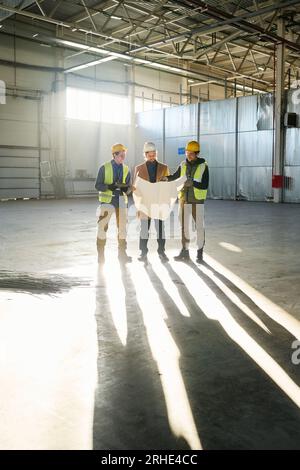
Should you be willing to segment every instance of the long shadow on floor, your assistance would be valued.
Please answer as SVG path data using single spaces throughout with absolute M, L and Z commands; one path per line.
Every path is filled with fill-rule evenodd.
M 168 315 L 168 326 L 181 353 L 180 366 L 198 431 L 204 449 L 300 449 L 300 410 L 252 358 L 247 353 L 247 346 L 244 350 L 235 340 L 231 339 L 218 321 L 208 318 L 198 306 L 190 292 L 189 286 L 169 263 L 165 267 L 170 277 L 175 284 L 190 313 L 190 318 L 183 317 L 164 287 L 163 283 L 150 264 L 146 270 L 152 284 L 155 288 Z M 231 303 L 221 290 L 211 284 L 211 280 L 197 270 L 197 274 L 211 291 L 212 299 L 215 295 L 230 315 L 234 309 L 237 315 L 237 307 Z M 263 348 L 267 336 L 262 336 L 260 344 Z M 197 275 L 190 266 L 190 276 Z M 257 361 L 262 365 L 262 358 L 257 356 Z M 243 313 L 239 312 L 239 318 Z
M 208 264 L 204 262 L 203 265 L 198 266 L 193 263 L 188 264 L 190 267 L 200 279 L 204 280 L 205 282 L 213 292 L 223 303 L 230 311 L 231 314 L 241 326 L 259 342 L 259 344 L 263 344 L 264 348 L 290 376 L 300 386 L 300 376 L 298 368 L 291 361 L 292 350 L 291 346 L 296 337 L 281 325 L 274 320 L 265 312 L 244 292 L 228 279 L 213 268 Z M 229 288 L 232 293 L 259 318 L 268 329 L 270 334 L 267 333 L 254 322 L 246 315 L 233 303 L 226 296 L 210 277 L 203 272 L 202 266 L 207 269 L 211 274 Z
M 125 301 L 128 329 L 126 346 L 121 343 L 112 318 L 109 299 L 107 295 L 105 274 L 99 268 L 96 290 L 96 315 L 98 334 L 98 387 L 96 391 L 93 432 L 94 449 L 122 450 L 149 449 L 189 449 L 183 438 L 176 438 L 171 432 L 169 427 L 166 407 L 159 374 L 150 350 L 143 320 L 143 316 L 136 299 L 135 288 L 132 282 L 127 268 L 121 265 L 122 280 L 125 290 Z M 115 295 L 119 295 L 120 287 L 116 282 Z

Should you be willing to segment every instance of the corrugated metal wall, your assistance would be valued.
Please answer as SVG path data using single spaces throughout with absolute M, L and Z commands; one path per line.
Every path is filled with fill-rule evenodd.
M 274 148 L 273 113 L 273 94 L 264 94 L 225 100 L 213 101 L 146 112 L 137 114 L 136 120 L 137 124 L 136 146 L 137 152 L 141 154 L 143 142 L 147 140 L 154 140 L 162 151 L 163 159 L 173 171 L 185 157 L 179 151 L 189 140 L 199 137 L 201 145 L 201 154 L 207 159 L 210 170 L 210 180 L 209 197 L 223 199 L 243 199 L 251 201 L 266 201 L 272 198 L 272 164 Z M 287 100 L 287 111 L 298 113 L 298 128 L 285 128 L 285 175 L 293 178 L 292 189 L 284 189 L 284 202 L 300 202 L 300 90 L 288 92 L 286 96 Z
M 272 122 L 273 108 L 272 95 L 265 95 L 270 98 L 261 103 L 260 97 L 256 95 L 246 97 L 238 98 L 238 141 L 237 164 L 237 197 L 243 199 L 255 201 L 262 201 L 266 200 L 272 196 L 272 167 L 273 135 Z
M 236 165 L 236 99 L 224 100 L 201 103 L 199 117 L 199 132 L 201 147 L 201 153 L 208 161 L 210 172 L 210 182 L 208 196 L 211 198 L 234 199 L 235 195 Z
M 22 98 L 7 96 L 6 105 L 2 105 L 0 109 L 0 198 L 37 198 L 40 194 L 40 180 L 39 176 L 40 160 L 38 129 L 38 100 L 30 100 Z
M 300 89 L 296 90 L 290 90 L 287 95 L 287 111 L 297 113 L 297 128 L 287 128 L 285 138 L 285 161 L 284 174 L 292 178 L 292 186 L 290 190 L 285 190 L 284 196 L 285 202 L 300 202 L 300 130 Z
M 197 139 L 198 113 L 198 105 L 185 105 L 187 106 L 173 107 L 165 109 L 165 159 L 169 166 L 171 171 L 175 171 L 182 159 L 181 150 L 185 145 L 186 141 Z

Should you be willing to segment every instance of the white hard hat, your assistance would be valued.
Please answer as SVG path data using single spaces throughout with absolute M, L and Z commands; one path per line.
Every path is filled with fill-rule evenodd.
M 149 152 L 156 151 L 156 147 L 154 143 L 152 142 L 145 142 L 144 144 L 143 151 L 144 153 Z

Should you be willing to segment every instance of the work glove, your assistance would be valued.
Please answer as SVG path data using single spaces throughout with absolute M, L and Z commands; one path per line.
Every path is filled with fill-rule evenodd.
M 116 184 L 110 184 L 106 186 L 108 187 L 108 189 L 112 191 L 116 190 L 117 188 Z
M 126 195 L 130 195 L 133 191 L 133 186 L 128 186 L 126 189 L 125 193 Z
M 184 184 L 184 188 L 191 188 L 193 185 L 193 180 L 191 179 L 187 179 L 185 183 Z
M 118 189 L 122 189 L 126 188 L 127 190 L 128 186 L 128 185 L 124 183 L 117 182 L 116 184 L 115 182 L 115 184 Z

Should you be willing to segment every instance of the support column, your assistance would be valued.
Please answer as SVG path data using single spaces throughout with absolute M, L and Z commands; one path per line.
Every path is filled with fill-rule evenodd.
M 283 148 L 283 111 L 284 89 L 284 76 L 285 54 L 285 46 L 283 42 L 277 45 L 276 77 L 275 100 L 275 153 L 273 173 L 273 190 L 274 202 L 277 203 L 282 202 L 283 190 L 282 186 L 283 176 L 284 157 Z M 284 38 L 285 34 L 285 20 L 280 16 L 277 23 L 277 34 Z
M 56 198 L 62 198 L 66 197 L 65 179 L 66 175 L 66 156 L 65 133 L 66 106 L 65 79 L 64 73 L 60 72 L 55 74 L 55 78 L 52 84 L 51 101 L 51 159 L 52 181 L 54 192 Z M 57 58 L 58 66 L 63 68 L 63 56 L 60 54 Z M 58 51 L 59 54 L 62 51 Z
M 130 85 L 128 91 L 128 95 L 130 103 L 130 135 L 128 145 L 129 145 L 128 154 L 128 159 L 127 163 L 131 167 L 137 164 L 137 158 L 139 157 L 136 153 L 136 146 L 135 137 L 136 131 L 135 104 L 135 65 L 130 65 L 130 80 L 129 78 Z

